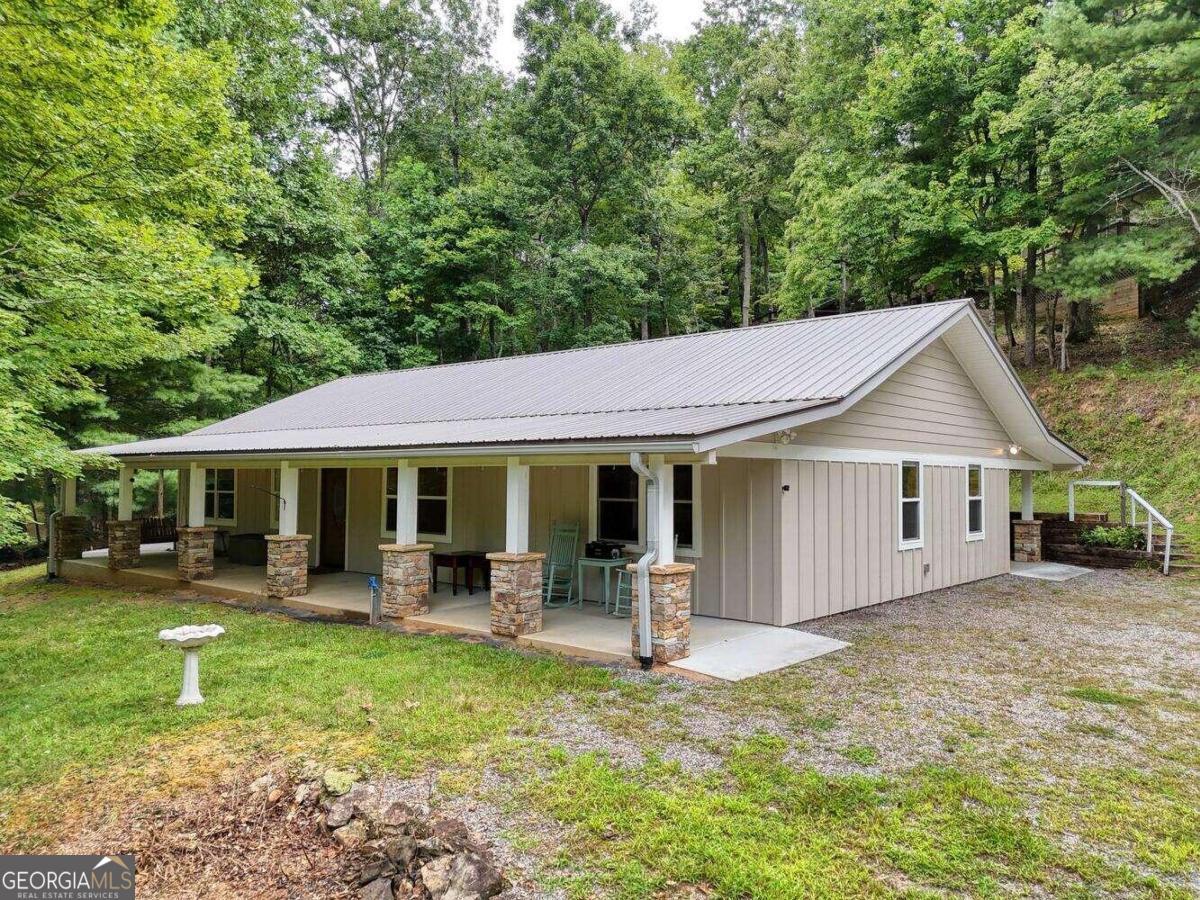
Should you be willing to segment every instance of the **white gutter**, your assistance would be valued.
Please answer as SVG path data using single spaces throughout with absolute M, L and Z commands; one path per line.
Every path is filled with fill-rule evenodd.
M 655 472 L 644 463 L 641 452 L 630 452 L 630 465 L 638 474 L 646 479 L 646 550 L 637 563 L 639 620 L 639 660 L 644 670 L 652 666 L 651 613 L 649 568 L 658 556 L 658 499 L 659 483 Z

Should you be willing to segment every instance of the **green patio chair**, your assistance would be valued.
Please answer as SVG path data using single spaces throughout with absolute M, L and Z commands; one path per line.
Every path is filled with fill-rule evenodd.
M 611 614 L 616 617 L 630 617 L 633 595 L 633 579 L 637 576 L 627 569 L 623 568 L 617 571 L 617 577 L 616 594 L 614 608 Z M 606 613 L 610 611 L 606 608 Z
M 552 527 L 550 545 L 543 569 L 543 604 L 548 607 L 568 606 L 575 602 L 581 602 L 581 596 L 577 597 L 574 590 L 574 576 L 577 557 L 577 548 L 580 528 L 578 523 L 555 523 Z

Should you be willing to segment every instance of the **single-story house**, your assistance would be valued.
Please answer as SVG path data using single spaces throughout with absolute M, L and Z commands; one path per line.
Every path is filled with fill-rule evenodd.
M 140 544 L 132 517 L 132 473 L 136 468 L 179 470 L 178 578 L 192 582 L 212 577 L 215 531 L 267 534 L 266 593 L 278 599 L 307 592 L 310 572 L 351 571 L 381 575 L 384 614 L 397 619 L 427 610 L 430 552 L 488 551 L 492 632 L 516 636 L 541 628 L 543 562 L 554 523 L 577 523 L 580 539 L 622 543 L 633 559 L 633 656 L 669 660 L 687 653 L 690 614 L 786 625 L 1008 572 L 1010 556 L 1009 478 L 1015 470 L 1023 474 L 1023 520 L 1031 519 L 1031 473 L 1079 467 L 1086 459 L 1051 432 L 968 299 L 602 346 L 344 377 L 184 435 L 97 448 L 122 464 L 118 519 L 109 525 L 109 567 L 137 567 Z M 74 487 L 68 484 L 60 530 L 69 556 Z M 1036 525 L 1019 534 L 1024 552 L 1036 553 Z

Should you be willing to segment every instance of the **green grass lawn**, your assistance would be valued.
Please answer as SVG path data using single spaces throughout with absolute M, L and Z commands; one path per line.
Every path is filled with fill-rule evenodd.
M 371 773 L 445 773 L 439 787 L 447 797 L 481 790 L 485 768 L 500 775 L 503 786 L 482 797 L 514 816 L 508 839 L 527 844 L 540 860 L 539 883 L 573 896 L 673 897 L 681 885 L 702 885 L 715 896 L 756 898 L 1005 895 L 1184 897 L 1190 893 L 1155 872 L 1184 875 L 1200 865 L 1200 848 L 1188 834 L 1192 788 L 1173 780 L 1169 796 L 1143 779 L 1144 804 L 1125 777 L 1095 771 L 1097 804 L 1086 819 L 1061 823 L 1062 832 L 1085 827 L 1101 842 L 1126 840 L 1109 833 L 1126 817 L 1147 834 L 1130 855 L 1136 865 L 1065 845 L 1036 823 L 1025 797 L 985 771 L 966 766 L 918 763 L 898 771 L 880 771 L 878 750 L 860 740 L 848 744 L 840 757 L 856 771 L 827 773 L 787 758 L 839 725 L 824 704 L 813 702 L 814 669 L 733 686 L 626 680 L 610 670 L 440 637 L 396 634 L 363 627 L 321 624 L 102 586 L 45 584 L 36 568 L 0 574 L 0 848 L 51 849 L 64 826 L 60 812 L 75 801 L 79 778 L 95 785 L 120 782 L 171 792 L 162 769 L 142 765 L 171 750 L 195 742 L 233 760 L 255 754 L 310 758 Z M 718 764 L 706 771 L 689 770 L 661 754 L 672 742 L 691 741 L 681 730 L 696 703 L 723 716 L 740 706 L 782 717 L 807 737 L 781 738 L 733 718 L 730 737 L 708 742 Z M 176 709 L 181 655 L 156 644 L 160 627 L 217 620 L 228 633 L 200 654 L 204 706 Z M 552 719 L 567 709 L 583 710 L 600 744 L 614 735 L 639 749 L 641 761 L 623 765 L 603 752 L 562 746 Z M 1054 701 L 1144 716 L 1120 693 L 1057 691 Z M 1041 815 L 1065 816 L 1065 799 L 1049 797 Z M 521 833 L 530 814 L 541 823 L 540 838 Z M 834 664 L 841 677 L 855 679 L 863 666 Z M 884 703 L 889 689 L 883 676 L 871 676 Z

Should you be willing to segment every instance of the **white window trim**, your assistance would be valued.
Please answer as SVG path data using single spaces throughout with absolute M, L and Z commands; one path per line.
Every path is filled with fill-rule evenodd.
M 897 473 L 898 477 L 897 488 L 898 505 L 897 510 L 898 515 L 897 526 L 898 549 L 903 551 L 923 548 L 925 535 L 924 520 L 924 463 L 918 459 L 906 459 L 897 463 Z M 905 463 L 915 463 L 918 468 L 918 498 L 908 498 L 907 502 L 918 502 L 918 525 L 919 533 L 918 538 L 906 541 L 903 536 L 903 509 L 906 501 L 903 494 L 903 468 Z
M 224 466 L 222 467 L 213 467 L 210 471 L 217 472 L 224 470 L 232 470 L 234 474 L 234 487 L 232 492 L 234 500 L 234 514 L 232 518 L 204 517 L 205 525 L 213 525 L 236 526 L 238 498 L 238 469 L 234 467 Z M 205 497 L 205 506 L 207 506 L 207 476 L 206 472 Z M 214 496 L 214 511 L 216 512 L 218 505 Z M 217 476 L 214 474 L 214 495 L 216 494 L 215 486 Z
M 690 502 L 692 506 L 693 528 L 693 546 L 689 548 L 681 546 L 675 547 L 675 557 L 698 558 L 703 555 L 702 540 L 702 500 L 701 481 L 703 466 L 698 463 L 692 463 L 692 498 Z
M 986 470 L 984 466 L 976 464 L 969 464 L 965 470 L 966 475 L 965 494 L 965 522 L 966 528 L 965 541 L 970 542 L 984 540 L 986 529 Z M 980 502 L 981 511 L 980 516 L 980 529 L 977 533 L 970 530 L 970 503 L 977 498 Z M 970 471 L 973 467 L 979 469 L 979 495 L 973 496 L 970 492 Z
M 454 466 L 428 466 L 416 468 L 445 468 L 447 472 L 447 483 L 445 499 L 447 505 L 446 534 L 438 534 L 418 533 L 417 540 L 433 543 L 451 543 L 453 527 L 453 500 Z M 384 467 L 381 471 L 381 495 L 382 499 L 380 509 L 380 532 L 383 537 L 395 537 L 395 529 L 390 530 L 386 529 L 386 513 L 388 501 L 396 496 L 388 493 L 387 486 L 387 472 L 396 466 Z M 442 499 L 441 495 L 422 495 L 418 494 L 417 499 Z
M 589 476 L 588 529 L 589 541 L 599 540 L 598 533 L 598 463 L 588 466 Z M 634 544 L 625 544 L 626 549 L 641 552 L 645 552 L 645 515 L 646 511 L 645 494 L 645 478 L 638 475 L 637 521 L 638 533 L 638 541 Z

